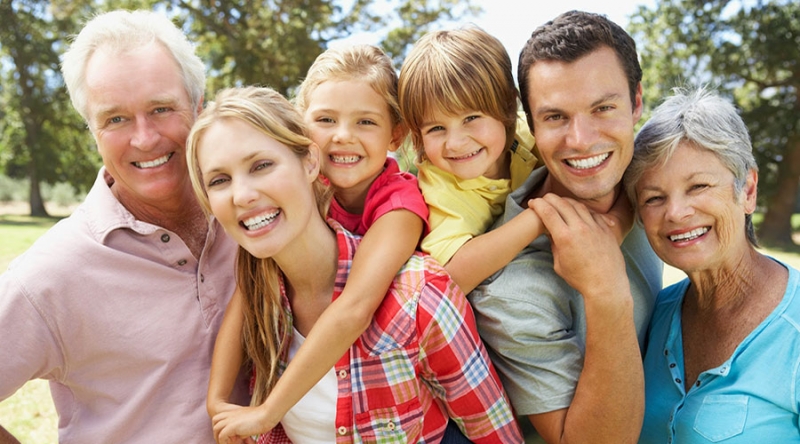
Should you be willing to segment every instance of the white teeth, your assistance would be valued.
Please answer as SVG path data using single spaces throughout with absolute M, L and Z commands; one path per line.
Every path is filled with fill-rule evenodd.
M 279 215 L 280 211 L 276 211 L 269 214 L 264 214 L 247 219 L 242 222 L 248 230 L 254 230 L 262 228 L 270 223 Z
M 141 169 L 146 169 L 156 167 L 165 164 L 171 157 L 175 153 L 171 153 L 151 161 L 141 162 L 134 162 L 135 166 Z
M 347 156 L 343 156 L 331 155 L 330 157 L 333 162 L 338 163 L 349 164 L 358 162 L 361 158 L 360 156 L 355 155 Z
M 455 157 L 451 157 L 451 159 L 456 160 L 461 160 L 465 159 L 470 158 L 478 154 L 481 150 L 480 149 L 462 156 Z
M 709 227 L 705 227 L 701 228 L 698 228 L 686 233 L 678 234 L 679 235 L 669 236 L 671 241 L 675 242 L 679 241 L 692 240 L 699 237 L 703 235 L 709 231 Z
M 593 168 L 601 164 L 605 160 L 609 157 L 609 153 L 602 154 L 584 159 L 575 160 L 571 159 L 566 160 L 567 164 L 574 168 L 579 169 L 586 169 Z

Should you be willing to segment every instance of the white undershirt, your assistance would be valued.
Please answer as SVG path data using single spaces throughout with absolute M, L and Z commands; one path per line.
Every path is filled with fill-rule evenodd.
M 286 413 L 281 422 L 287 435 L 294 444 L 327 444 L 335 442 L 336 438 L 335 431 L 335 420 L 337 396 L 338 390 L 335 369 L 331 368 L 319 382 L 291 409 Z M 289 351 L 289 362 L 293 359 L 305 338 L 293 327 L 293 338 Z

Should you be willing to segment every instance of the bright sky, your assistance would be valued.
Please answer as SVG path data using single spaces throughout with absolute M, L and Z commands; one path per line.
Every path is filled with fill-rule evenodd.
M 638 5 L 646 5 L 652 8 L 655 4 L 655 0 L 611 0 L 605 1 L 589 0 L 473 0 L 473 3 L 481 7 L 484 12 L 480 17 L 468 19 L 496 37 L 505 45 L 514 66 L 514 72 L 516 76 L 516 65 L 520 50 L 534 29 L 564 12 L 571 10 L 581 10 L 604 14 L 610 19 L 623 27 L 627 27 L 629 16 L 636 10 Z M 343 42 L 357 41 L 361 43 L 377 44 L 376 37 L 367 35 L 357 35 Z
M 580 10 L 602 14 L 626 29 L 629 20 L 629 16 L 633 14 L 639 5 L 645 5 L 651 8 L 655 5 L 655 0 L 610 0 L 606 1 L 590 0 L 537 0 L 531 1 L 509 0 L 472 0 L 476 4 L 481 6 L 484 11 L 483 16 L 470 20 L 499 39 L 505 46 L 514 65 L 514 72 L 516 76 L 516 64 L 520 51 L 534 29 L 564 12 L 572 10 Z

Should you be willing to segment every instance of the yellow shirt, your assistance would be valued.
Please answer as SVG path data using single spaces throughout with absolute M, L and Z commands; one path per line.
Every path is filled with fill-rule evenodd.
M 484 233 L 498 216 L 503 212 L 505 199 L 512 190 L 520 186 L 526 179 L 536 164 L 537 160 L 533 152 L 535 142 L 522 115 L 517 122 L 515 141 L 511 148 L 510 179 L 492 179 L 481 177 L 462 181 L 452 174 L 442 170 L 425 160 L 418 164 L 418 183 L 430 211 L 429 218 L 430 233 L 421 242 L 421 249 L 429 254 L 442 264 L 446 264 L 464 243 L 473 237 Z

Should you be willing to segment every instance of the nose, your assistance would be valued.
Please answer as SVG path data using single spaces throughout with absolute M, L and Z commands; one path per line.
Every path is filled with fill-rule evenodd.
M 351 141 L 353 136 L 353 132 L 348 123 L 341 122 L 336 126 L 333 138 L 334 143 L 347 143 Z
M 467 145 L 469 138 L 467 132 L 460 129 L 454 129 L 447 132 L 446 147 L 452 150 L 457 151 L 461 150 L 465 146 Z
M 583 148 L 592 146 L 597 141 L 598 133 L 590 116 L 576 115 L 571 118 L 568 128 L 567 141 L 567 146 L 575 148 Z
M 136 116 L 135 121 L 134 132 L 131 138 L 131 145 L 141 150 L 148 150 L 154 147 L 159 137 L 159 134 L 155 124 L 147 116 Z
M 682 197 L 669 197 L 666 203 L 666 216 L 669 221 L 678 222 L 690 216 L 695 212 L 688 198 Z
M 231 184 L 233 191 L 233 204 L 240 207 L 247 207 L 257 200 L 258 196 L 258 193 L 248 180 L 235 180 L 231 177 Z

